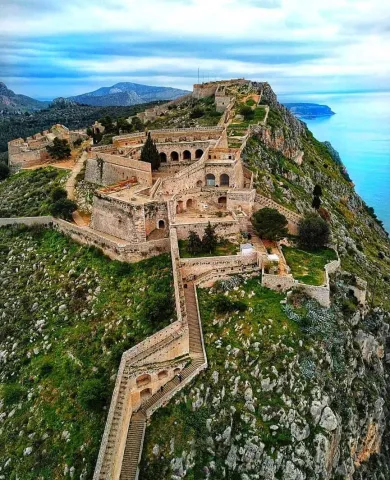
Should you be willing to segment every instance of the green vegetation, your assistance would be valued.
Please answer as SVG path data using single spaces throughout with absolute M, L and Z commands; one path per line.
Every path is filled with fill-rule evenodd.
M 52 199 L 52 194 L 58 187 L 63 185 L 68 173 L 66 170 L 48 167 L 32 170 L 22 171 L 8 178 L 0 183 L 0 217 L 12 217 L 49 215 L 51 211 Z
M 307 214 L 299 223 L 298 241 L 300 246 L 309 249 L 318 249 L 324 247 L 329 242 L 330 236 L 330 228 L 327 222 L 317 214 Z
M 254 228 L 260 237 L 269 240 L 279 240 L 287 236 L 287 228 L 288 222 L 284 215 L 278 212 L 278 210 L 267 207 L 259 210 L 254 213 L 251 219 Z
M 306 284 L 313 285 L 323 285 L 325 281 L 325 277 L 324 268 L 326 264 L 338 258 L 335 251 L 327 248 L 321 249 L 315 251 L 303 250 L 291 247 L 283 247 L 283 252 L 289 267 L 294 278 Z
M 0 181 L 5 179 L 9 176 L 10 172 L 8 165 L 0 161 Z
M 233 255 L 237 254 L 238 250 L 238 246 L 232 243 L 227 240 L 222 240 L 218 242 L 215 248 L 211 253 L 206 251 L 200 251 L 199 253 L 195 254 L 190 253 L 188 247 L 188 240 L 179 240 L 179 244 L 180 256 L 182 258 L 207 257 L 216 256 L 226 256 Z
M 158 150 L 154 141 L 153 141 L 149 131 L 147 138 L 143 147 L 141 151 L 141 156 L 140 160 L 144 162 L 150 163 L 153 171 L 158 170 L 160 166 L 161 160 Z
M 58 160 L 69 158 L 71 155 L 71 148 L 68 141 L 65 139 L 61 139 L 57 137 L 55 137 L 53 143 L 53 145 L 47 145 L 46 149 L 51 158 Z
M 34 480 L 38 478 L 48 480 L 64 478 L 64 468 L 74 468 L 74 478 L 91 478 L 94 468 L 117 370 L 122 353 L 169 323 L 174 316 L 173 292 L 170 258 L 164 255 L 135 264 L 126 264 L 110 260 L 95 249 L 79 245 L 51 229 L 0 228 L 0 245 L 1 283 L 7 287 L 1 289 L 2 320 L 0 326 L 0 350 L 7 360 L 2 363 L 0 375 L 0 413 L 2 417 L 0 463 L 3 467 L 2 474 L 8 479 Z M 151 321 L 149 304 L 159 311 Z
M 75 210 L 77 210 L 77 204 L 73 201 L 69 199 L 65 198 L 61 198 L 53 203 L 50 208 L 50 212 L 53 217 L 61 218 L 67 220 L 72 220 L 72 215 Z

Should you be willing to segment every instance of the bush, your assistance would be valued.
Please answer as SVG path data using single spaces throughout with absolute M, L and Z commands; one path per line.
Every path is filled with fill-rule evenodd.
M 1 392 L 1 396 L 3 400 L 5 406 L 9 406 L 18 403 L 23 397 L 25 393 L 25 389 L 22 386 L 14 384 L 7 384 L 2 386 Z
M 63 198 L 67 198 L 67 193 L 65 189 L 61 187 L 55 187 L 57 188 L 53 189 L 51 196 L 54 203 L 55 202 Z
M 193 119 L 199 118 L 203 116 L 204 116 L 205 113 L 204 110 L 198 107 L 197 107 L 193 109 L 193 110 L 190 114 L 190 118 Z
M 9 168 L 5 163 L 1 162 L 0 163 L 0 180 L 4 180 L 5 179 L 9 176 L 10 172 Z
M 71 156 L 71 148 L 67 140 L 56 137 L 55 139 L 54 137 L 53 145 L 47 145 L 46 149 L 49 155 L 54 159 L 61 160 L 59 159 L 68 158 Z
M 80 138 L 76 139 L 73 143 L 74 147 L 77 147 L 81 145 L 82 144 L 82 140 L 83 139 Z
M 317 249 L 322 248 L 329 242 L 330 234 L 330 230 L 329 226 L 326 221 L 322 219 L 319 215 L 315 214 L 309 214 L 300 221 L 299 226 L 299 245 L 304 248 L 313 249 Z
M 168 318 L 171 318 L 173 314 L 173 307 L 172 300 L 171 296 L 164 292 L 157 292 L 154 290 L 150 290 L 147 301 L 143 305 L 140 311 L 141 320 L 147 324 L 157 325 L 159 324 Z
M 85 409 L 90 410 L 100 410 L 106 403 L 108 398 L 108 394 L 107 387 L 104 382 L 100 379 L 88 379 L 90 380 L 85 380 L 79 390 L 78 397 L 80 403 Z
M 50 212 L 54 217 L 62 218 L 66 220 L 72 220 L 72 214 L 77 208 L 77 204 L 73 201 L 66 198 L 63 198 L 58 200 L 51 205 Z
M 249 106 L 245 105 L 240 108 L 240 114 L 246 119 L 244 120 L 249 120 L 253 118 L 254 116 L 254 110 Z
M 231 300 L 226 296 L 222 294 L 220 294 L 216 296 L 214 303 L 216 312 L 221 314 L 224 313 L 232 312 L 237 310 L 241 312 L 245 311 L 247 309 L 247 305 L 244 302 L 240 301 L 235 301 Z
M 284 215 L 283 215 L 276 210 L 268 207 L 265 208 L 261 209 L 254 213 L 251 220 L 254 227 L 259 236 L 265 239 L 272 240 L 278 240 L 287 236 L 287 226 L 288 222 Z

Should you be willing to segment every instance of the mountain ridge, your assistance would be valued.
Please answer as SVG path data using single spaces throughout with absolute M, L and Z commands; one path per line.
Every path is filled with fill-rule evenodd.
M 21 113 L 39 110 L 46 108 L 49 104 L 49 102 L 40 101 L 28 96 L 21 94 L 17 94 L 12 90 L 7 87 L 5 83 L 0 82 L 0 111 L 5 110 L 11 113 Z

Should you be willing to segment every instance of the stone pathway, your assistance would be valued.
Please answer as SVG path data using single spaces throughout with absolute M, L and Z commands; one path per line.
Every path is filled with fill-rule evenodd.
M 126 444 L 121 469 L 120 480 L 137 480 L 139 477 L 139 469 L 138 465 L 141 457 L 143 443 L 148 415 L 148 410 L 153 409 L 156 405 L 160 406 L 161 402 L 168 401 L 174 393 L 187 383 L 206 362 L 205 354 L 203 348 L 202 336 L 200 320 L 196 299 L 195 286 L 191 282 L 185 290 L 185 301 L 189 331 L 189 351 L 191 359 L 191 364 L 181 371 L 181 377 L 176 376 L 159 391 L 144 402 L 138 412 L 132 415 L 128 430 Z
M 72 170 L 72 172 L 68 179 L 66 183 L 65 188 L 68 194 L 68 198 L 71 200 L 75 200 L 75 195 L 74 193 L 76 181 L 76 177 L 80 172 L 83 168 L 84 162 L 87 158 L 87 152 L 83 152 L 82 154 L 77 161 Z

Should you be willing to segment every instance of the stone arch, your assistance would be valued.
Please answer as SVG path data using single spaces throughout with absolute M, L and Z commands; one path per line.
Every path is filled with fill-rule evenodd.
M 220 177 L 220 186 L 229 186 L 229 184 L 230 180 L 229 175 L 225 174 L 221 174 Z
M 176 375 L 180 373 L 181 369 L 179 368 L 175 368 L 174 371 L 175 376 Z
M 227 203 L 227 197 L 225 196 L 223 196 L 218 198 L 218 205 L 221 206 L 222 206 L 226 207 Z
M 147 385 L 151 382 L 151 375 L 147 374 L 143 374 L 136 378 L 136 384 L 137 388 Z
M 160 152 L 160 155 L 159 153 L 161 163 L 163 163 L 167 162 L 167 156 L 165 152 Z
M 207 174 L 206 177 L 206 186 L 215 186 L 215 175 L 211 174 Z
M 178 161 L 179 159 L 179 153 L 176 151 L 172 151 L 170 155 L 171 160 L 174 161 Z
M 183 160 L 191 160 L 191 152 L 189 150 L 185 150 L 183 153 Z
M 160 229 L 164 229 L 165 227 L 165 221 L 163 220 L 159 220 L 158 223 L 158 228 Z
M 182 202 L 181 200 L 177 202 L 176 207 L 176 213 L 178 214 L 183 212 L 183 200 Z
M 193 199 L 188 199 L 186 203 L 186 207 L 187 209 L 192 208 L 193 208 L 194 204 Z
M 203 184 L 202 180 L 198 180 L 196 183 L 196 185 L 199 189 L 200 186 L 201 188 Z
M 202 149 L 197 149 L 195 153 L 195 157 L 196 159 L 200 159 L 202 156 L 204 152 Z
M 158 380 L 160 380 L 168 377 L 168 371 L 166 370 L 164 370 L 158 373 Z
M 152 396 L 152 389 L 150 388 L 146 388 L 140 392 L 140 398 L 141 402 L 145 401 L 146 400 Z

